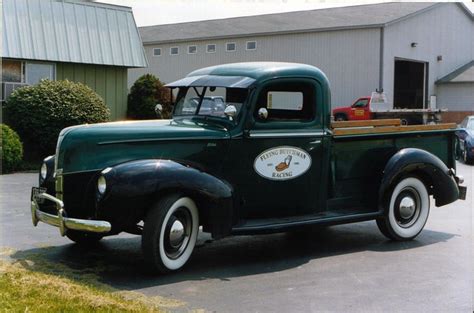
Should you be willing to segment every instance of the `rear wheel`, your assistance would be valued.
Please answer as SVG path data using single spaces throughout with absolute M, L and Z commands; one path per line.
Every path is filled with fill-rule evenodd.
M 84 232 L 73 230 L 67 230 L 66 235 L 68 238 L 78 244 L 83 245 L 91 245 L 95 244 L 103 238 L 103 236 L 99 234 L 93 233 Z
M 346 115 L 342 114 L 336 114 L 334 118 L 336 122 L 337 121 L 346 121 L 348 120 Z
M 410 240 L 414 238 L 421 232 L 425 225 L 429 215 L 430 205 L 429 195 L 425 185 L 422 181 L 415 177 L 403 178 L 393 189 L 386 209 L 385 217 L 377 219 L 377 224 L 381 232 L 390 239 L 399 241 Z
M 158 201 L 156 205 L 149 211 L 145 219 L 142 237 L 142 248 L 146 264 L 155 272 L 164 273 L 180 269 L 187 262 L 191 255 L 195 246 L 198 234 L 199 226 L 198 210 L 193 200 L 188 197 L 182 197 L 178 195 L 170 195 Z

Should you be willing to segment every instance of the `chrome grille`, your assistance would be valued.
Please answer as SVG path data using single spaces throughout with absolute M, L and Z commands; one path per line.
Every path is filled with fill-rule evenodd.
M 63 200 L 63 176 L 62 169 L 57 169 L 56 171 L 55 186 L 56 194 L 56 198 Z

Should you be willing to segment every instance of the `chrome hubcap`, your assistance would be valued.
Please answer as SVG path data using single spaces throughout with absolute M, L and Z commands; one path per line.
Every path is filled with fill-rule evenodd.
M 408 187 L 400 191 L 395 201 L 394 210 L 395 218 L 399 226 L 404 228 L 408 228 L 415 224 L 418 219 L 420 215 L 421 205 L 421 200 L 419 194 L 414 188 Z
M 182 222 L 178 220 L 177 220 L 172 224 L 169 236 L 170 240 L 170 245 L 173 247 L 179 247 L 179 246 L 182 242 L 185 236 L 185 231 L 184 226 Z
M 414 199 L 408 196 L 403 198 L 402 199 L 400 203 L 400 216 L 405 219 L 409 219 L 410 218 L 414 215 L 416 207 L 416 205 Z
M 190 240 L 191 233 L 192 227 L 192 218 L 188 208 L 182 207 L 176 210 L 170 217 L 167 222 L 164 235 L 164 249 L 167 256 L 171 259 L 177 259 L 183 254 L 187 247 Z

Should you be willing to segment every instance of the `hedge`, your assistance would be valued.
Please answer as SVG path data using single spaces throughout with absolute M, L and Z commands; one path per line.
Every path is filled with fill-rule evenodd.
M 1 140 L 0 143 L 0 148 L 2 159 L 0 171 L 2 173 L 8 173 L 18 169 L 21 163 L 23 155 L 23 147 L 18 134 L 5 124 L 1 124 L 0 133 Z
M 39 84 L 16 89 L 7 101 L 5 108 L 6 121 L 19 134 L 25 145 L 25 154 L 29 159 L 42 158 L 48 155 L 54 154 L 58 135 L 63 128 L 79 124 L 105 122 L 109 120 L 110 113 L 102 98 L 89 87 L 81 83 L 77 83 L 66 80 L 58 81 L 42 80 Z

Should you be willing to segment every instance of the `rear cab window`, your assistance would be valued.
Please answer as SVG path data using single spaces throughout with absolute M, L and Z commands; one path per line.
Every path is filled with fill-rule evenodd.
M 261 90 L 258 96 L 256 108 L 254 111 L 254 119 L 259 123 L 284 122 L 310 122 L 314 120 L 315 116 L 315 106 L 316 98 L 314 85 L 303 79 L 302 81 L 287 82 L 279 81 L 269 84 Z M 268 116 L 264 121 L 259 117 L 258 112 L 260 108 L 265 108 L 268 112 Z

